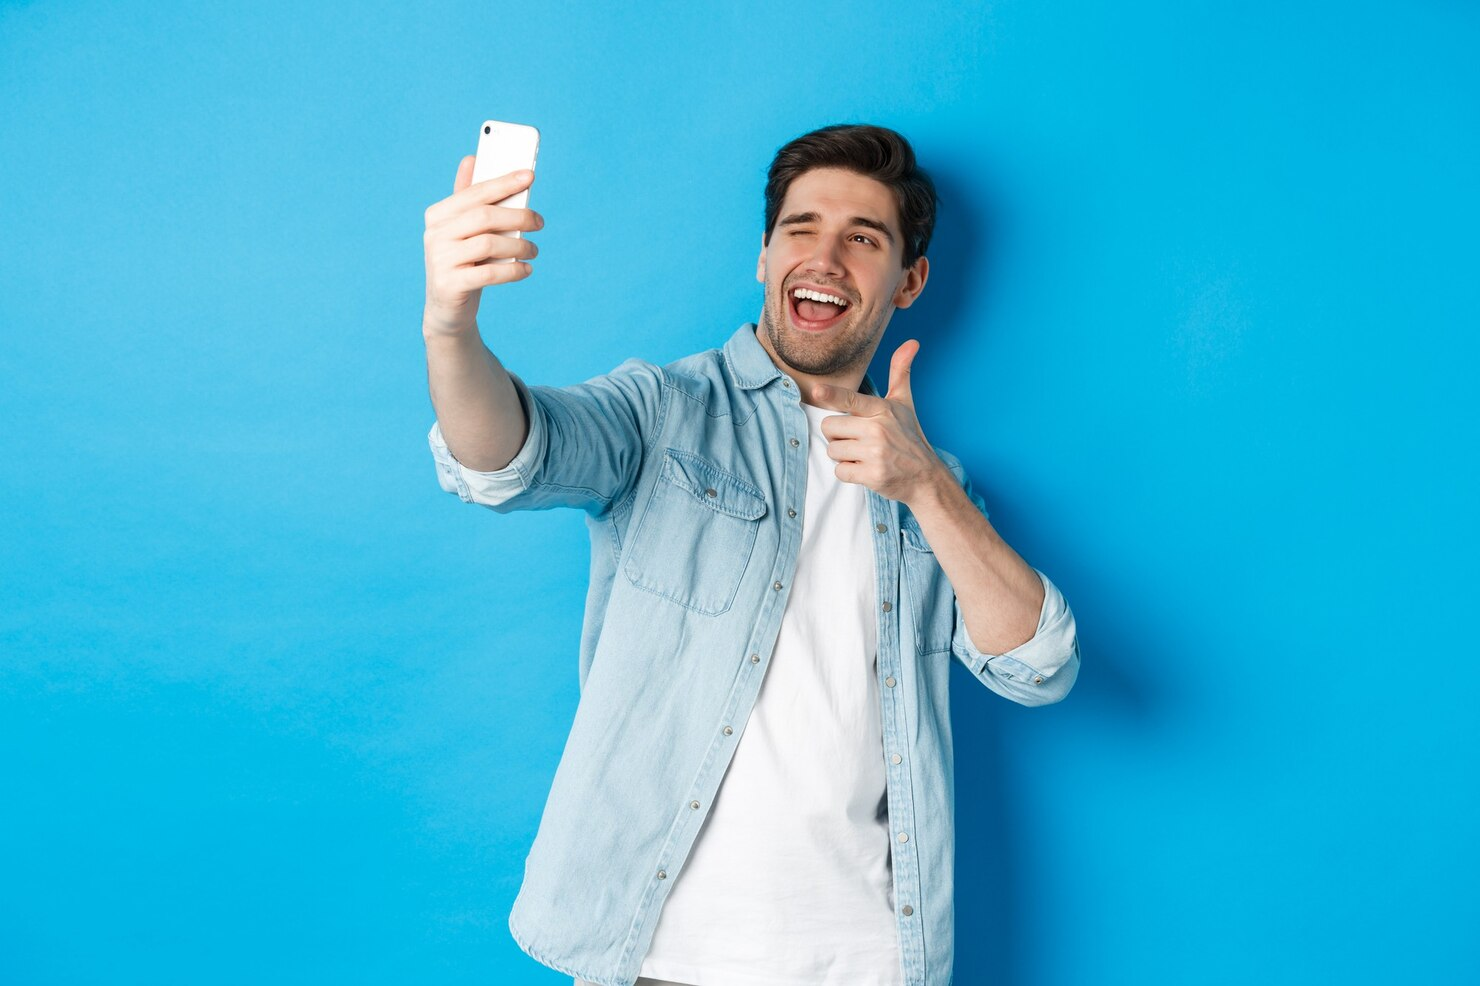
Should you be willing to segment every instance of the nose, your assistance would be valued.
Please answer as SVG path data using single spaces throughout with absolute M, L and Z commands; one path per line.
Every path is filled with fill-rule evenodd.
M 815 238 L 814 249 L 802 265 L 805 271 L 825 277 L 837 279 L 843 276 L 841 258 L 841 245 L 835 237 L 820 235 Z

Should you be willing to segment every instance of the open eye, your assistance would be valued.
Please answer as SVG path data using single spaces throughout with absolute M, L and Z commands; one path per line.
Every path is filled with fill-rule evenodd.
M 875 241 L 870 237 L 865 234 L 859 233 L 854 233 L 851 238 L 871 246 L 876 245 Z

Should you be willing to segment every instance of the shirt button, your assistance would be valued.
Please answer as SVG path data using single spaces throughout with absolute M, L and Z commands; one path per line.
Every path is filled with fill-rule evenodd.
M 691 809 L 697 810 L 700 806 L 700 801 L 694 800 L 690 802 Z
M 753 664 L 758 664 L 760 660 L 759 655 L 754 653 L 750 655 L 750 662 Z
M 788 443 L 794 448 L 799 446 L 799 440 L 795 438 L 791 438 Z
M 1041 676 L 1035 676 L 1033 680 L 1034 685 L 1041 684 L 1043 680 Z
M 660 880 L 666 880 L 667 875 L 665 870 L 660 869 L 657 873 L 657 878 Z
M 723 729 L 723 733 L 727 736 L 733 734 L 733 728 L 727 725 Z
M 791 381 L 787 379 L 783 379 L 783 387 L 790 389 L 791 385 Z
M 902 762 L 902 758 L 900 754 L 895 754 L 891 756 L 892 763 L 897 765 Z
M 795 518 L 797 514 L 795 510 L 789 507 L 787 512 L 789 518 Z
M 901 913 L 905 916 L 910 916 L 913 914 L 913 910 L 912 906 L 908 905 L 904 905 L 901 909 Z
M 885 682 L 886 686 L 891 688 L 895 686 L 896 682 L 895 678 L 891 676 L 885 678 Z
M 899 843 L 903 844 L 908 841 L 908 835 L 904 832 L 900 832 L 897 838 Z
M 773 584 L 773 589 L 778 591 L 782 589 L 782 583 L 779 581 L 775 581 Z
M 875 525 L 876 531 L 880 533 L 885 533 L 888 529 L 886 524 L 879 523 Z
M 707 488 L 705 491 L 706 496 L 713 498 L 713 497 L 717 497 L 717 491 L 713 488 Z
M 882 605 L 883 612 L 890 612 L 892 609 L 892 604 L 886 600 Z

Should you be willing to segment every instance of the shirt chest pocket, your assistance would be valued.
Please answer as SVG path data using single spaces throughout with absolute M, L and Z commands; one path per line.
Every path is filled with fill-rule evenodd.
M 918 654 L 950 650 L 955 620 L 955 600 L 954 591 L 939 564 L 934 553 L 913 516 L 905 513 L 901 522 L 902 542 L 901 561 L 903 588 L 908 597 L 911 618 L 914 625 Z
M 729 610 L 752 553 L 760 522 L 767 510 L 766 498 L 756 487 L 692 452 L 666 448 L 660 472 L 634 534 L 630 537 L 622 572 L 632 584 L 704 615 L 718 615 Z

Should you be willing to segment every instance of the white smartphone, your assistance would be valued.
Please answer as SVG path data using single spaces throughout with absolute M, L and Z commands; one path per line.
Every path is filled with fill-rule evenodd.
M 522 169 L 534 170 L 538 152 L 539 132 L 535 127 L 492 120 L 487 120 L 481 125 L 472 178 L 473 183 L 500 177 Z M 494 204 L 512 208 L 527 208 L 529 188 Z M 518 230 L 502 234 L 517 238 L 523 236 Z M 512 263 L 514 258 L 500 258 L 493 263 Z

